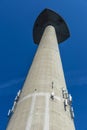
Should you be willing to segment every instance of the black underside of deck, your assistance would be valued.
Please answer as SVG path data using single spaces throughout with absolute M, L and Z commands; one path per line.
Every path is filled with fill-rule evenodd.
M 49 9 L 44 9 L 46 10 L 43 10 L 37 18 L 34 25 L 33 32 L 33 38 L 35 43 L 38 44 L 39 44 L 40 41 L 43 34 L 45 28 L 49 25 L 51 25 L 55 28 L 57 37 L 58 43 L 60 43 L 66 40 L 70 35 L 68 28 L 65 22 L 62 17 L 53 11 Z

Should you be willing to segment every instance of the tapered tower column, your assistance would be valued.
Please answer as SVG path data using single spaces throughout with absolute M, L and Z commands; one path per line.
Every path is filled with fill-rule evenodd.
M 8 125 L 7 130 L 75 130 L 73 120 L 74 115 L 72 107 L 72 102 L 71 95 L 69 95 L 67 90 L 66 87 L 62 65 L 59 51 L 58 44 L 59 43 L 63 41 L 67 38 L 69 37 L 69 32 L 67 27 L 63 19 L 58 15 L 54 12 L 48 9 L 45 9 L 38 17 L 34 25 L 33 35 L 34 39 L 34 42 L 39 45 L 35 56 L 33 61 L 29 72 L 23 87 L 19 101 L 16 102 L 16 106 L 14 108 L 13 114 L 10 120 Z

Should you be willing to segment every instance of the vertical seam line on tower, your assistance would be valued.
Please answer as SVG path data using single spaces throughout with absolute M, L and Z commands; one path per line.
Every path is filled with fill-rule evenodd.
M 24 130 L 30 130 L 31 129 L 32 121 L 32 120 L 34 109 L 36 97 L 36 96 L 35 94 L 32 98 L 32 100 L 30 112 L 28 116 L 27 124 L 26 125 L 26 129 Z
M 45 110 L 44 123 L 44 129 L 42 130 L 49 130 L 49 94 L 46 94 L 45 99 L 46 97 L 45 101 L 46 100 Z

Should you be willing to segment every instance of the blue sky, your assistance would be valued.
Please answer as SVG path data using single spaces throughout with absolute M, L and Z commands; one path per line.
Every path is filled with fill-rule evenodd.
M 73 104 L 75 115 L 75 122 L 76 130 L 87 130 L 87 76 L 87 1 L 85 0 L 72 0 L 74 1 L 66 0 L 67 1 L 61 0 L 36 0 L 38 1 L 32 0 L 33 1 L 25 0 L 0 0 L 0 130 L 6 130 L 6 126 L 8 121 L 7 114 L 9 108 L 11 108 L 13 101 L 17 91 L 22 87 L 27 74 L 33 59 L 37 47 L 33 42 L 32 31 L 34 22 L 39 13 L 45 8 L 48 8 L 53 10 L 60 14 L 65 20 L 67 22 L 71 35 L 71 37 L 66 41 L 59 46 L 63 65 L 66 80 L 67 86 L 69 90 L 73 97 Z

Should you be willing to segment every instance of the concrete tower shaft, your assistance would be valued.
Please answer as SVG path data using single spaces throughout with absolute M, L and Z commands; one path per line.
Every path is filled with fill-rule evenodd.
M 51 25 L 47 25 L 49 26 L 46 26 L 43 32 L 43 34 L 40 40 L 40 42 L 35 56 L 25 82 L 23 88 L 21 95 L 14 110 L 14 112 L 10 120 L 8 125 L 7 130 L 75 130 L 73 121 L 71 113 L 71 109 L 70 100 L 68 100 L 68 93 L 66 89 L 66 85 L 65 81 L 64 76 L 62 65 L 59 51 L 58 44 L 56 29 Z

